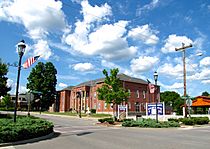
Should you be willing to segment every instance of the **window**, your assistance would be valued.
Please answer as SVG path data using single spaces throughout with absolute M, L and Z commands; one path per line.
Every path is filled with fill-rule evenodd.
M 136 112 L 140 112 L 140 106 L 139 102 L 136 102 L 135 105 Z
M 147 98 L 146 97 L 146 91 L 143 91 L 143 99 Z
M 132 103 L 128 102 L 128 109 L 131 109 L 131 104 Z
M 104 103 L 104 109 L 108 108 L 107 107 L 107 103 Z
M 139 98 L 139 90 L 137 90 L 136 93 L 136 97 Z
M 128 89 L 129 95 L 129 97 L 131 97 L 131 93 L 130 89 Z
M 94 98 L 96 98 L 96 92 L 94 92 Z
M 110 106 L 111 110 L 113 107 L 113 103 L 111 103 Z
M 98 103 L 98 109 L 100 109 L 100 103 Z

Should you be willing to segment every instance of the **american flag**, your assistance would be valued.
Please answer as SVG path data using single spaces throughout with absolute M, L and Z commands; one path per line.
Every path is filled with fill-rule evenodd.
M 149 83 L 149 85 L 148 83 L 150 92 L 151 93 L 153 94 L 155 92 L 155 88 L 154 84 Z
M 25 63 L 23 64 L 23 68 L 27 69 L 28 68 L 34 63 L 36 62 L 36 60 L 41 56 L 34 56 L 36 57 L 31 57 L 27 59 Z
M 155 85 L 153 84 L 147 79 L 148 84 L 149 88 L 149 91 L 152 95 L 155 91 Z

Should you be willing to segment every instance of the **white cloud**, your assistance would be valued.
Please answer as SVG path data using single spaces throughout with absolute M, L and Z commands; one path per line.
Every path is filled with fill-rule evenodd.
M 158 64 L 159 58 L 155 57 L 145 56 L 141 56 L 137 59 L 133 59 L 131 60 L 131 64 L 130 66 L 132 71 L 135 72 L 144 72 L 150 70 L 157 62 Z
M 7 87 L 13 87 L 14 85 L 14 81 L 12 79 L 8 79 L 7 82 Z
M 210 78 L 209 80 L 206 80 L 200 81 L 204 84 L 210 84 Z
M 64 83 L 59 83 L 59 85 L 57 85 L 61 88 L 66 88 L 68 85 Z
M 126 30 L 125 28 L 128 22 L 126 21 L 120 21 L 114 24 L 107 24 L 103 25 L 96 30 L 96 31 L 89 33 L 90 32 L 87 27 L 84 27 L 84 22 L 77 22 L 75 32 L 71 34 L 66 37 L 66 43 L 70 45 L 71 45 L 72 49 L 85 55 L 99 55 L 105 59 L 112 60 L 116 60 L 123 59 L 127 58 L 127 59 L 135 55 L 137 51 L 137 47 L 133 47 L 133 46 L 129 47 L 126 39 L 124 36 L 125 32 L 126 34 Z
M 26 86 L 20 86 L 19 89 L 19 93 L 24 93 L 28 92 L 28 89 L 26 89 Z
M 163 53 L 176 52 L 175 49 L 176 48 L 178 48 L 182 46 L 182 42 L 183 43 L 186 45 L 192 44 L 193 43 L 192 40 L 185 36 L 178 36 L 174 34 L 171 35 L 170 34 L 166 40 L 165 39 L 165 43 L 164 47 L 161 48 L 161 50 Z
M 15 23 L 23 25 L 26 29 L 27 33 L 31 39 L 32 39 L 39 44 L 41 40 L 46 40 L 46 39 L 50 33 L 62 33 L 67 31 L 69 27 L 65 18 L 65 14 L 62 10 L 62 2 L 53 0 L 29 0 L 31 1 L 25 0 L 7 0 L 9 1 L 4 1 L 0 2 L 0 20 L 3 20 L 8 22 Z M 50 53 L 52 53 L 48 46 L 45 44 L 48 48 L 47 50 L 47 54 L 45 54 L 46 50 L 43 51 L 39 50 L 40 52 L 44 54 L 44 58 L 47 59 L 53 54 Z M 35 50 L 34 53 L 38 53 Z
M 210 57 L 207 57 L 203 58 L 200 62 L 200 66 L 202 67 L 206 67 L 210 66 Z
M 173 65 L 169 63 L 166 63 L 164 64 L 158 68 L 158 73 L 166 75 L 166 76 L 170 76 L 179 77 L 183 76 L 183 66 L 180 64 L 178 64 L 174 66 Z
M 183 83 L 177 83 L 177 82 L 167 87 L 170 89 L 178 89 L 183 88 Z
M 107 60 L 102 60 L 101 63 L 102 66 L 112 69 L 115 68 L 117 68 L 121 70 L 121 66 L 118 65 L 112 62 L 106 61 Z
M 202 80 L 202 82 L 205 82 L 206 80 L 210 80 L 210 69 L 206 68 L 203 69 L 199 72 L 195 73 L 195 74 L 188 77 L 187 78 L 187 79 L 194 80 Z
M 80 78 L 74 76 L 66 75 L 57 75 L 58 80 L 59 79 L 66 80 L 79 80 Z
M 146 25 L 140 26 L 139 26 L 136 28 L 131 29 L 128 34 L 128 37 L 130 37 L 134 39 L 135 40 L 140 40 L 145 44 L 151 45 L 158 44 L 156 43 L 160 40 L 159 39 L 155 34 L 158 32 L 156 31 L 151 29 L 147 23 Z
M 111 7 L 106 3 L 103 5 L 99 7 L 100 6 L 95 5 L 94 7 L 89 4 L 88 0 L 83 0 L 81 3 L 82 9 L 81 13 L 82 12 L 84 16 L 84 22 L 86 23 L 90 23 L 98 20 L 100 21 L 101 19 L 105 19 L 107 15 L 108 16 L 112 14 Z
M 54 54 L 52 52 L 48 45 L 47 41 L 41 40 L 39 40 L 34 46 L 33 44 L 34 52 L 33 50 L 34 54 L 32 55 L 41 55 L 39 56 L 46 60 L 51 56 Z
M 65 19 L 65 15 L 61 9 L 62 8 L 62 4 L 60 1 L 56 2 L 53 0 L 44 0 L 46 1 L 40 0 L 29 0 L 31 1 L 25 0 L 16 0 L 14 1 L 10 0 L 8 1 L 4 1 L 0 3 L 1 7 L 0 15 L 0 19 L 3 20 L 10 22 L 16 23 L 23 24 L 28 31 L 29 34 L 32 39 L 39 39 L 44 36 L 51 32 L 63 31 L 67 26 Z
M 148 4 L 143 6 L 144 7 L 139 7 L 141 8 L 137 9 L 136 13 L 138 17 L 139 16 L 143 13 L 141 12 L 148 11 L 149 11 L 157 7 L 160 2 L 159 0 L 152 0 L 152 2 Z
M 83 72 L 87 71 L 91 71 L 94 70 L 94 66 L 90 63 L 77 63 L 79 64 L 75 64 L 73 67 L 74 70 Z

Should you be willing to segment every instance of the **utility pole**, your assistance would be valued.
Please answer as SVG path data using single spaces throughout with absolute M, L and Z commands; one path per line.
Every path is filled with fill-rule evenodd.
M 187 93 L 186 90 L 186 64 L 185 60 L 186 56 L 186 51 L 184 51 L 188 48 L 191 48 L 192 46 L 192 44 L 191 44 L 187 46 L 186 47 L 184 43 L 182 43 L 182 47 L 178 48 L 175 48 L 175 51 L 182 51 L 183 53 L 183 72 L 184 76 L 183 74 L 184 89 L 184 101 L 185 113 L 185 117 L 187 117 L 187 113 L 186 98 Z

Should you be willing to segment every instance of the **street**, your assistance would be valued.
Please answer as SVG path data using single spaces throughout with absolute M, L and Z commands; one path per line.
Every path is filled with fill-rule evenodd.
M 89 119 L 84 119 L 65 117 L 46 115 L 37 115 L 51 121 L 55 123 L 54 131 L 56 132 L 55 137 L 49 139 L 36 142 L 6 147 L 3 148 L 30 149 L 70 149 L 68 148 L 77 149 L 105 149 L 109 148 L 118 149 L 135 149 L 139 148 L 146 149 L 154 149 L 152 148 L 161 149 L 187 149 L 185 148 L 195 149 L 199 148 L 204 149 L 210 149 L 210 127 L 195 128 L 191 129 L 185 128 L 166 128 L 162 129 L 156 128 L 135 128 L 113 127 L 108 127 L 96 125 L 97 120 Z

